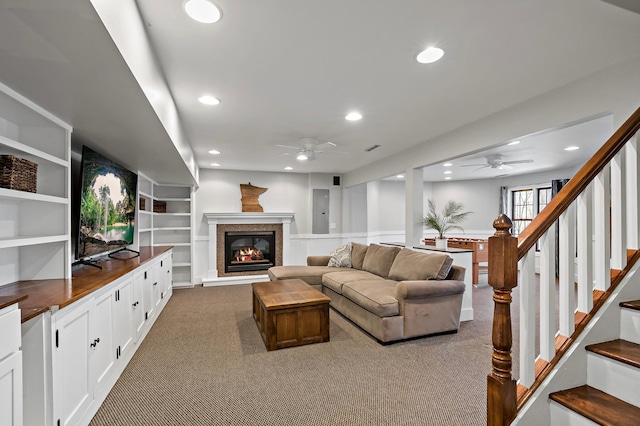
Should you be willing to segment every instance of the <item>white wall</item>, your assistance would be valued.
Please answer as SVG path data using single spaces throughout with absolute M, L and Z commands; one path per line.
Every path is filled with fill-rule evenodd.
M 348 188 L 344 188 L 343 193 L 343 232 L 351 234 L 360 233 L 366 233 L 368 228 L 367 205 L 367 184 L 362 184 Z

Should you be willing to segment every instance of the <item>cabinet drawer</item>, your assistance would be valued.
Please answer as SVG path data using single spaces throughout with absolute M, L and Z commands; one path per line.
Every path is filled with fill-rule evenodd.
M 2 334 L 2 338 L 0 342 L 0 360 L 17 351 L 18 351 L 21 345 L 21 323 L 20 310 L 18 309 L 9 307 L 7 310 L 0 311 L 5 313 L 0 313 L 0 330 Z

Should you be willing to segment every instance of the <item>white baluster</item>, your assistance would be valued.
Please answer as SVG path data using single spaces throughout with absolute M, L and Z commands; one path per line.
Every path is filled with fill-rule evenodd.
M 640 216 L 638 212 L 640 197 L 640 177 L 638 173 L 638 168 L 640 161 L 640 154 L 637 144 L 637 136 L 633 136 L 625 145 L 626 155 L 626 176 L 627 200 L 626 204 L 627 220 L 627 247 L 630 249 L 640 249 Z
M 604 291 L 610 287 L 610 203 L 609 164 L 594 179 L 594 241 L 594 284 L 596 289 Z
M 626 251 L 627 246 L 626 241 L 626 193 L 625 150 L 623 149 L 617 153 L 611 163 L 611 268 L 621 270 L 625 267 L 627 262 Z
M 589 313 L 593 306 L 593 232 L 592 219 L 593 221 L 592 190 L 593 186 L 591 183 L 582 194 L 577 197 L 577 240 L 578 244 L 577 248 L 578 276 L 578 311 L 585 313 Z
M 576 254 L 575 247 L 575 203 L 572 203 L 568 209 L 561 215 L 559 221 L 560 225 L 559 244 L 559 316 L 560 334 L 568 337 L 573 333 L 575 325 L 575 258 Z
M 555 355 L 555 336 L 557 331 L 555 323 L 556 303 L 556 286 L 555 263 L 555 225 L 552 225 L 540 239 L 540 314 L 540 355 L 543 360 L 550 362 Z
M 535 266 L 535 244 L 522 259 L 520 263 L 520 340 L 520 384 L 529 388 L 535 379 L 535 360 L 536 356 L 535 349 L 536 325 L 535 323 L 536 309 L 536 289 Z

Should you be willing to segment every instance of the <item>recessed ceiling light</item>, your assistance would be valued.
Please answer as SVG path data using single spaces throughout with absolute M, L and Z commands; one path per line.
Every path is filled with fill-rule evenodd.
M 396 178 L 404 178 L 404 175 L 400 174 L 396 175 Z
M 454 164 L 448 162 L 446 163 L 444 163 L 443 166 L 446 167 L 450 167 Z
M 185 0 L 183 3 L 183 7 L 188 16 L 197 21 L 203 23 L 216 23 L 221 17 L 221 13 L 218 7 L 208 0 Z
M 208 151 L 210 154 L 217 155 L 221 154 L 221 152 L 215 149 Z
M 358 112 L 354 112 L 356 111 L 348 113 L 345 117 L 345 119 L 351 121 L 356 121 L 362 119 L 362 115 Z
M 417 61 L 424 64 L 432 63 L 437 61 L 443 57 L 444 53 L 442 49 L 435 47 L 429 47 L 418 54 L 416 58 Z
M 288 166 L 283 169 L 287 170 L 292 170 L 294 169 L 290 166 Z
M 452 171 L 448 170 L 443 173 L 445 174 L 452 174 Z
M 198 99 L 202 104 L 209 105 L 211 106 L 220 104 L 220 100 L 210 95 L 204 95 L 198 98 Z
M 443 179 L 447 180 L 451 180 L 453 178 L 449 176 L 448 176 Z
M 566 151 L 572 151 L 577 150 L 580 148 L 577 146 L 570 146 L 563 149 Z
M 218 163 L 211 163 L 210 165 L 214 167 L 220 167 L 220 164 Z
M 510 146 L 520 144 L 521 141 L 517 140 L 516 141 L 508 142 L 510 143 L 506 144 Z
M 296 159 L 302 161 L 308 160 L 308 156 L 306 154 L 302 153 L 301 153 L 297 155 Z

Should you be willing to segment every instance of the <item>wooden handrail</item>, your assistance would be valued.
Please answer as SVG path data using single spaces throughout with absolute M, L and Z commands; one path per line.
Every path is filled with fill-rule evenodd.
M 587 187 L 591 182 L 604 168 L 624 146 L 633 135 L 640 130 L 640 108 L 638 108 L 579 171 L 575 174 L 563 188 L 520 234 L 518 238 L 518 259 L 522 258 L 571 204 Z

